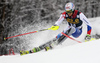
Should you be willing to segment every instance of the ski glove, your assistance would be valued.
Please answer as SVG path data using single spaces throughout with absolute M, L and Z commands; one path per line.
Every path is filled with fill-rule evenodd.
M 91 38 L 91 37 L 88 33 L 85 38 L 85 40 L 89 41 Z
M 59 26 L 55 25 L 50 28 L 52 30 L 58 30 L 59 28 Z

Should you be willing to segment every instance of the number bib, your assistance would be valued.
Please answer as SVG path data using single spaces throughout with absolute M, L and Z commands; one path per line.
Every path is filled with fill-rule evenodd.
M 79 14 L 80 12 L 76 10 L 75 10 L 73 15 L 70 17 L 69 17 L 66 12 L 66 19 L 69 25 L 71 26 L 71 23 L 73 25 L 74 23 L 75 27 L 77 27 L 81 26 L 83 22 L 80 20 Z

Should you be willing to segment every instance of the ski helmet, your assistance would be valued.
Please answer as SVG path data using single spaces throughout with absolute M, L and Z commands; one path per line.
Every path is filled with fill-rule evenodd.
M 65 11 L 74 11 L 75 9 L 75 5 L 71 2 L 70 2 L 66 4 L 65 7 Z

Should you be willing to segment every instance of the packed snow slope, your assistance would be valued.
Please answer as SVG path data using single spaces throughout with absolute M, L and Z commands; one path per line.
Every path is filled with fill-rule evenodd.
M 93 41 L 86 42 L 82 43 L 76 44 L 72 46 L 62 47 L 64 48 L 50 50 L 46 52 L 41 52 L 29 54 L 21 56 L 17 55 L 13 56 L 1 56 L 0 59 L 0 63 L 100 63 L 100 40 L 95 40 Z

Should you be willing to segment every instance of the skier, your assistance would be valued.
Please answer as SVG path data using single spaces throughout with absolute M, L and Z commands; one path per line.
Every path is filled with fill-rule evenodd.
M 87 18 L 86 17 L 83 13 L 78 11 L 79 10 L 75 10 L 75 5 L 71 2 L 70 2 L 66 4 L 65 7 L 65 12 L 63 12 L 58 20 L 55 24 L 55 25 L 51 27 L 51 30 L 58 30 L 61 23 L 65 18 L 68 23 L 67 27 L 63 30 L 63 33 L 67 34 L 68 36 L 72 36 L 71 35 L 76 38 L 78 38 L 82 33 L 82 27 L 83 21 L 87 26 L 87 34 L 85 38 L 85 40 L 90 40 L 91 38 L 91 34 L 90 36 L 91 32 L 91 25 Z M 56 38 L 57 39 L 56 43 L 59 44 L 63 42 L 67 37 L 66 37 L 60 33 L 59 33 Z M 52 48 L 52 46 L 50 45 L 46 47 L 45 44 L 38 47 L 39 48 L 35 48 L 34 47 L 33 52 L 37 52 L 40 51 L 40 50 L 45 48 L 47 50 Z M 49 43 L 51 44 L 52 43 L 48 42 Z
M 56 30 L 59 29 L 59 26 L 64 19 L 66 19 L 67 23 L 68 21 L 68 25 L 63 31 L 63 33 L 67 34 L 68 36 L 72 35 L 73 37 L 78 38 L 82 33 L 82 27 L 83 21 L 87 26 L 87 34 L 85 38 L 85 40 L 89 41 L 91 39 L 91 35 L 89 34 L 91 34 L 91 30 L 92 28 L 90 23 L 86 17 L 83 13 L 78 11 L 79 10 L 75 10 L 75 5 L 71 2 L 70 2 L 66 4 L 65 7 L 65 12 L 63 12 L 58 20 L 55 24 L 55 25 L 51 27 L 52 30 Z M 58 41 L 58 44 L 63 42 L 67 37 L 66 37 L 60 33 L 61 34 L 58 34 L 56 38 L 58 39 L 57 43 Z

